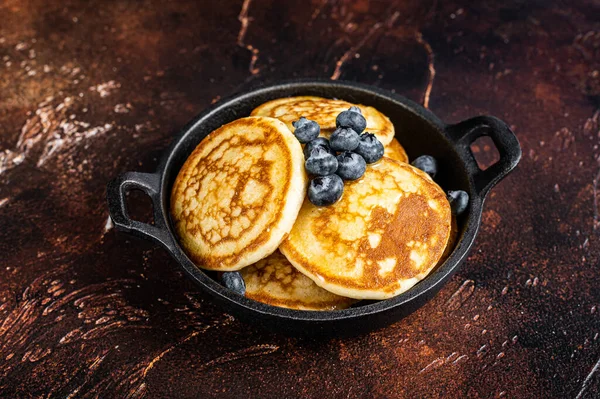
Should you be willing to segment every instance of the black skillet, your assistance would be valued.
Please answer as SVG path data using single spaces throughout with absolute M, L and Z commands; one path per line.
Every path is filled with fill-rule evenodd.
M 255 323 L 270 329 L 296 335 L 321 336 L 336 336 L 362 333 L 380 328 L 401 319 L 417 309 L 436 294 L 463 262 L 476 237 L 481 220 L 483 202 L 490 189 L 517 166 L 521 156 L 521 151 L 517 138 L 505 123 L 494 117 L 480 116 L 452 125 L 447 125 L 426 109 L 408 99 L 378 88 L 349 82 L 309 80 L 300 80 L 266 86 L 222 100 L 205 110 L 183 129 L 166 151 L 156 173 L 127 172 L 112 180 L 106 189 L 110 215 L 117 229 L 162 245 L 173 257 L 188 276 L 223 305 L 224 310 L 249 323 Z M 178 243 L 169 215 L 169 198 L 172 185 L 184 161 L 200 141 L 208 134 L 224 124 L 248 115 L 257 106 L 272 99 L 300 95 L 309 95 L 343 99 L 355 103 L 373 106 L 391 118 L 396 128 L 396 137 L 406 150 L 411 160 L 424 153 L 434 156 L 439 161 L 439 171 L 436 180 L 444 190 L 466 190 L 470 196 L 469 208 L 458 220 L 459 237 L 456 246 L 447 260 L 423 280 L 406 292 L 388 300 L 358 304 L 350 309 L 331 311 L 300 311 L 262 304 L 229 291 L 195 265 L 186 255 Z M 132 189 L 142 190 L 152 199 L 154 210 L 154 225 L 130 219 L 125 204 L 125 192 Z M 500 155 L 499 161 L 484 171 L 479 168 L 469 146 L 480 136 L 490 136 Z

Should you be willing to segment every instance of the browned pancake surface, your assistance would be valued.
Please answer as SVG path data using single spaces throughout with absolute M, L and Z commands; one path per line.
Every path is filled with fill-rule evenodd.
M 197 146 L 180 170 L 172 190 L 171 201 L 171 214 L 182 245 L 189 257 L 201 267 L 214 270 L 236 270 L 253 263 L 275 251 L 280 242 L 292 227 L 305 194 L 306 180 L 301 146 L 286 126 L 279 120 L 262 117 L 241 118 L 224 126 L 210 134 Z
M 389 144 L 384 147 L 384 156 L 397 161 L 401 162 L 408 163 L 408 157 L 404 149 L 398 140 L 395 137 Z
M 346 101 L 334 99 L 329 99 L 311 96 L 301 96 L 276 99 L 263 104 L 252 111 L 252 115 L 259 115 L 277 118 L 285 122 L 292 132 L 294 129 L 291 123 L 302 117 L 318 122 L 321 128 L 321 135 L 328 138 L 331 133 L 336 129 L 336 119 L 339 113 L 350 108 L 352 106 L 356 105 L 360 108 L 363 115 L 367 121 L 367 127 L 365 131 L 375 134 L 381 142 L 385 145 L 391 142 L 394 137 L 394 127 L 389 118 L 373 107 L 358 104 L 353 104 Z
M 282 242 L 280 249 L 295 267 L 314 281 L 318 285 L 336 294 L 359 299 L 385 299 L 405 291 L 427 275 L 438 262 L 444 251 L 449 238 L 451 223 L 450 206 L 443 191 L 423 172 L 405 163 L 400 163 L 384 157 L 378 163 L 368 166 L 365 175 L 357 181 L 345 182 L 344 193 L 340 201 L 329 207 L 317 207 L 305 200 L 296 222 L 288 238 Z
M 287 259 L 277 250 L 271 255 L 250 266 L 243 268 L 240 272 L 246 284 L 246 297 L 271 305 L 302 310 L 327 310 L 344 309 L 356 302 L 356 300 L 339 296 L 329 292 L 318 286 L 311 280 L 295 269 Z

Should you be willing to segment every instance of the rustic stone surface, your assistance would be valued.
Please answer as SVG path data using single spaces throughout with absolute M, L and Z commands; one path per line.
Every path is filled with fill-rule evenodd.
M 324 397 L 457 398 L 597 398 L 600 394 L 599 186 L 600 86 L 600 5 L 596 0 L 526 2 L 522 1 L 336 1 L 286 2 L 262 0 L 177 2 L 4 0 L 0 8 L 0 398 L 95 398 Z M 521 142 L 524 156 L 518 170 L 494 189 L 487 202 L 480 234 L 468 261 L 437 297 L 416 313 L 390 327 L 362 337 L 321 342 L 302 341 L 262 331 L 228 316 L 186 279 L 164 251 L 116 233 L 108 222 L 104 196 L 106 181 L 126 170 L 152 171 L 176 131 L 211 102 L 255 84 L 296 76 L 315 76 L 363 82 L 390 89 L 425 104 L 446 121 L 453 122 L 479 114 L 492 114 L 510 122 Z M 136 217 L 149 218 L 147 203 L 141 196 L 131 195 Z

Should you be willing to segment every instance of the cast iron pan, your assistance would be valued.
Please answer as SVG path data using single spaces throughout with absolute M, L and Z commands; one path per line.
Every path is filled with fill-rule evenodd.
M 166 151 L 156 173 L 127 172 L 112 180 L 107 186 L 107 196 L 110 215 L 117 229 L 156 242 L 166 249 L 190 278 L 222 304 L 225 310 L 242 320 L 289 334 L 315 336 L 336 336 L 358 334 L 377 329 L 399 320 L 417 309 L 436 294 L 462 263 L 474 241 L 481 221 L 482 207 L 486 196 L 491 188 L 516 167 L 522 155 L 517 138 L 505 123 L 494 117 L 480 116 L 452 125 L 445 124 L 428 110 L 405 98 L 375 87 L 338 81 L 299 80 L 262 87 L 222 100 L 203 112 L 184 128 Z M 458 220 L 459 238 L 451 255 L 428 276 L 408 291 L 391 299 L 377 302 L 363 302 L 349 309 L 332 311 L 299 311 L 262 304 L 229 291 L 195 265 L 186 255 L 178 243 L 169 215 L 169 200 L 171 188 L 179 170 L 190 153 L 205 136 L 222 125 L 249 114 L 257 106 L 272 99 L 299 95 L 310 95 L 343 99 L 351 102 L 373 106 L 391 118 L 396 128 L 396 136 L 412 160 L 423 153 L 436 157 L 440 166 L 436 180 L 444 190 L 466 190 L 470 196 L 469 208 Z M 154 210 L 154 225 L 130 219 L 126 208 L 125 195 L 131 189 L 141 189 L 152 199 Z M 469 146 L 480 136 L 490 136 L 500 155 L 499 161 L 484 171 L 479 168 Z

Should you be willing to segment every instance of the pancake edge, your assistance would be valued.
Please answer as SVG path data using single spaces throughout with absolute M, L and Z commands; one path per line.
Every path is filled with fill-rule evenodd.
M 413 277 L 400 282 L 400 287 L 392 292 L 384 292 L 380 290 L 376 290 L 345 288 L 337 284 L 330 283 L 313 275 L 299 262 L 295 261 L 294 257 L 301 259 L 303 256 L 284 240 L 279 248 L 281 252 L 296 269 L 312 280 L 319 286 L 336 295 L 362 300 L 368 299 L 377 300 L 389 299 L 399 295 L 407 291 L 427 276 L 440 264 L 440 260 L 446 251 L 448 246 L 451 235 L 452 223 L 452 216 L 450 212 L 449 214 L 446 239 L 444 245 L 444 249 L 435 260 L 431 262 L 431 266 L 426 270 Z M 443 189 L 426 173 L 416 168 L 409 164 L 404 163 L 385 157 L 388 160 L 402 166 L 406 166 L 414 170 L 420 176 L 433 184 L 443 193 Z M 448 202 L 448 210 L 451 209 Z
M 285 123 L 276 118 L 261 116 L 249 116 L 251 117 L 240 118 L 219 127 L 204 138 L 194 149 L 182 166 L 171 189 L 170 204 L 170 212 L 177 235 L 178 241 L 185 253 L 196 266 L 204 270 L 225 271 L 236 271 L 259 261 L 275 252 L 281 243 L 290 232 L 298 215 L 305 196 L 308 183 L 308 177 L 304 168 L 304 157 L 301 145 Z M 213 133 L 242 119 L 266 119 L 275 124 L 291 154 L 291 177 L 285 203 L 280 212 L 282 216 L 269 231 L 269 238 L 258 248 L 245 254 L 232 266 L 220 267 L 207 266 L 197 255 L 190 251 L 184 243 L 190 241 L 183 238 L 176 220 L 173 216 L 176 204 L 174 197 L 179 186 L 183 184 L 182 179 L 186 178 L 187 173 L 181 174 L 186 169 L 186 165 L 197 150 L 201 151 L 201 145 Z M 294 187 L 300 187 L 300 190 L 295 190 Z M 194 245 L 196 250 L 200 246 Z

